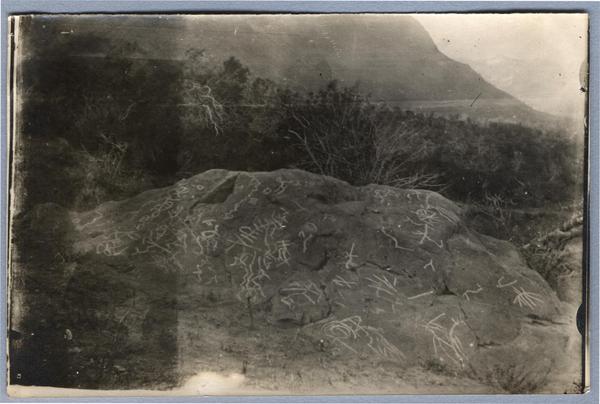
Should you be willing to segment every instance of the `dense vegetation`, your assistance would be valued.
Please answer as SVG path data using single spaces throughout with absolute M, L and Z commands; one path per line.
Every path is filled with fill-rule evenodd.
M 20 171 L 26 173 L 25 189 L 35 190 L 24 200 L 26 208 L 42 202 L 55 202 L 69 208 L 86 209 L 107 200 L 126 197 L 143 189 L 164 185 L 206 169 L 269 170 L 286 167 L 297 167 L 337 177 L 358 185 L 375 183 L 436 189 L 458 201 L 471 202 L 501 201 L 509 205 L 534 206 L 550 202 L 563 202 L 581 185 L 580 158 L 576 145 L 564 133 L 544 131 L 515 124 L 491 123 L 483 124 L 461 119 L 417 114 L 373 102 L 357 88 L 341 88 L 334 81 L 317 93 L 297 93 L 254 75 L 233 56 L 219 65 L 209 61 L 202 50 L 189 50 L 186 60 L 177 62 L 145 58 L 143 49 L 129 43 L 112 44 L 91 36 L 80 36 L 37 46 L 41 49 L 23 62 L 24 100 L 21 129 L 26 158 Z
M 108 200 L 125 198 L 146 189 L 164 186 L 211 168 L 254 171 L 268 171 L 292 166 L 340 178 L 356 185 L 372 183 L 433 189 L 467 206 L 475 220 L 469 224 L 482 232 L 523 245 L 569 218 L 570 211 L 551 216 L 542 227 L 540 217 L 522 209 L 561 207 L 581 203 L 584 176 L 581 143 L 559 127 L 551 130 L 506 123 L 474 121 L 453 117 L 418 114 L 373 101 L 356 86 L 343 88 L 334 80 L 315 93 L 298 92 L 256 75 L 234 57 L 214 62 L 203 49 L 190 49 L 183 60 L 160 60 L 149 58 L 147 52 L 135 43 L 110 41 L 91 35 L 55 35 L 35 24 L 29 27 L 27 53 L 21 62 L 22 111 L 19 122 L 19 178 L 25 193 L 20 205 L 26 213 L 39 203 L 52 202 L 69 209 L 88 209 Z

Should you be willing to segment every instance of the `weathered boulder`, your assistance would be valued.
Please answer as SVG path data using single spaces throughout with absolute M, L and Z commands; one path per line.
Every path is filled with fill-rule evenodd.
M 259 381 L 267 366 L 291 369 L 296 364 L 321 364 L 322 369 L 383 364 L 399 369 L 423 367 L 491 382 L 505 390 L 529 388 L 510 385 L 512 379 L 531 373 L 539 387 L 560 363 L 579 360 L 565 355 L 570 325 L 557 326 L 561 315 L 561 303 L 543 278 L 526 266 L 513 245 L 475 233 L 464 225 L 459 207 L 433 191 L 403 190 L 377 185 L 354 187 L 342 181 L 297 170 L 253 173 L 210 170 L 166 188 L 148 191 L 125 201 L 104 203 L 93 211 L 69 213 L 74 229 L 73 254 L 80 257 L 70 285 L 71 292 L 83 294 L 80 301 L 89 301 L 71 328 L 74 341 L 99 328 L 80 326 L 91 309 L 97 321 L 126 329 L 120 344 L 154 346 L 143 351 L 128 350 L 118 366 L 129 369 L 128 360 L 164 350 L 171 353 L 180 376 L 236 368 Z M 335 386 L 335 380 L 313 382 Z

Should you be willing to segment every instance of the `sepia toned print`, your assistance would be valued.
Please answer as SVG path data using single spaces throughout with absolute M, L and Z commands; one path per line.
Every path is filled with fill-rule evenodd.
M 587 77 L 587 14 L 334 14 L 330 15 L 35 15 L 12 17 L 12 155 L 9 299 L 9 393 L 15 396 L 124 395 L 494 394 L 583 392 L 585 385 L 583 330 L 576 320 L 584 314 L 584 192 Z

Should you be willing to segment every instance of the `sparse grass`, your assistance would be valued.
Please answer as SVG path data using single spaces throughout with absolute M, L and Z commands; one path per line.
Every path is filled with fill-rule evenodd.
M 527 364 L 517 364 L 508 362 L 502 365 L 495 365 L 492 369 L 486 376 L 486 382 L 494 387 L 498 387 L 511 394 L 530 394 L 538 392 L 547 384 L 550 367 L 545 371 L 536 372 L 528 368 Z
M 436 359 L 428 359 L 425 363 L 423 367 L 426 370 L 436 374 L 443 375 L 455 375 L 455 372 L 449 369 L 448 365 Z
M 563 394 L 583 394 L 585 390 L 584 385 L 580 382 L 573 382 L 570 387 L 570 388 L 565 390 Z

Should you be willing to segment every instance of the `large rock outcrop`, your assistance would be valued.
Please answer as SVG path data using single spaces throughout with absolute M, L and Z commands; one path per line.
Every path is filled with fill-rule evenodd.
M 125 201 L 105 203 L 93 211 L 69 213 L 73 264 L 64 300 L 69 312 L 69 350 L 75 357 L 93 339 L 124 348 L 112 364 L 114 373 L 141 375 L 153 356 L 167 357 L 163 370 L 184 378 L 198 372 L 235 370 L 246 374 L 249 386 L 287 391 L 302 380 L 314 391 L 350 392 L 373 369 L 424 369 L 451 377 L 462 376 L 509 391 L 533 390 L 571 367 L 579 359 L 564 356 L 574 342 L 568 325 L 562 322 L 560 301 L 544 279 L 536 272 L 527 267 L 512 244 L 475 233 L 463 224 L 460 207 L 435 192 L 397 189 L 378 185 L 355 187 L 341 181 L 296 170 L 255 173 L 210 170 L 166 188 L 148 191 Z M 372 385 L 362 383 L 362 391 L 376 393 Z M 121 331 L 105 339 L 106 329 Z M 428 393 L 433 388 L 425 383 L 419 391 Z M 463 386 L 463 392 L 480 391 Z

